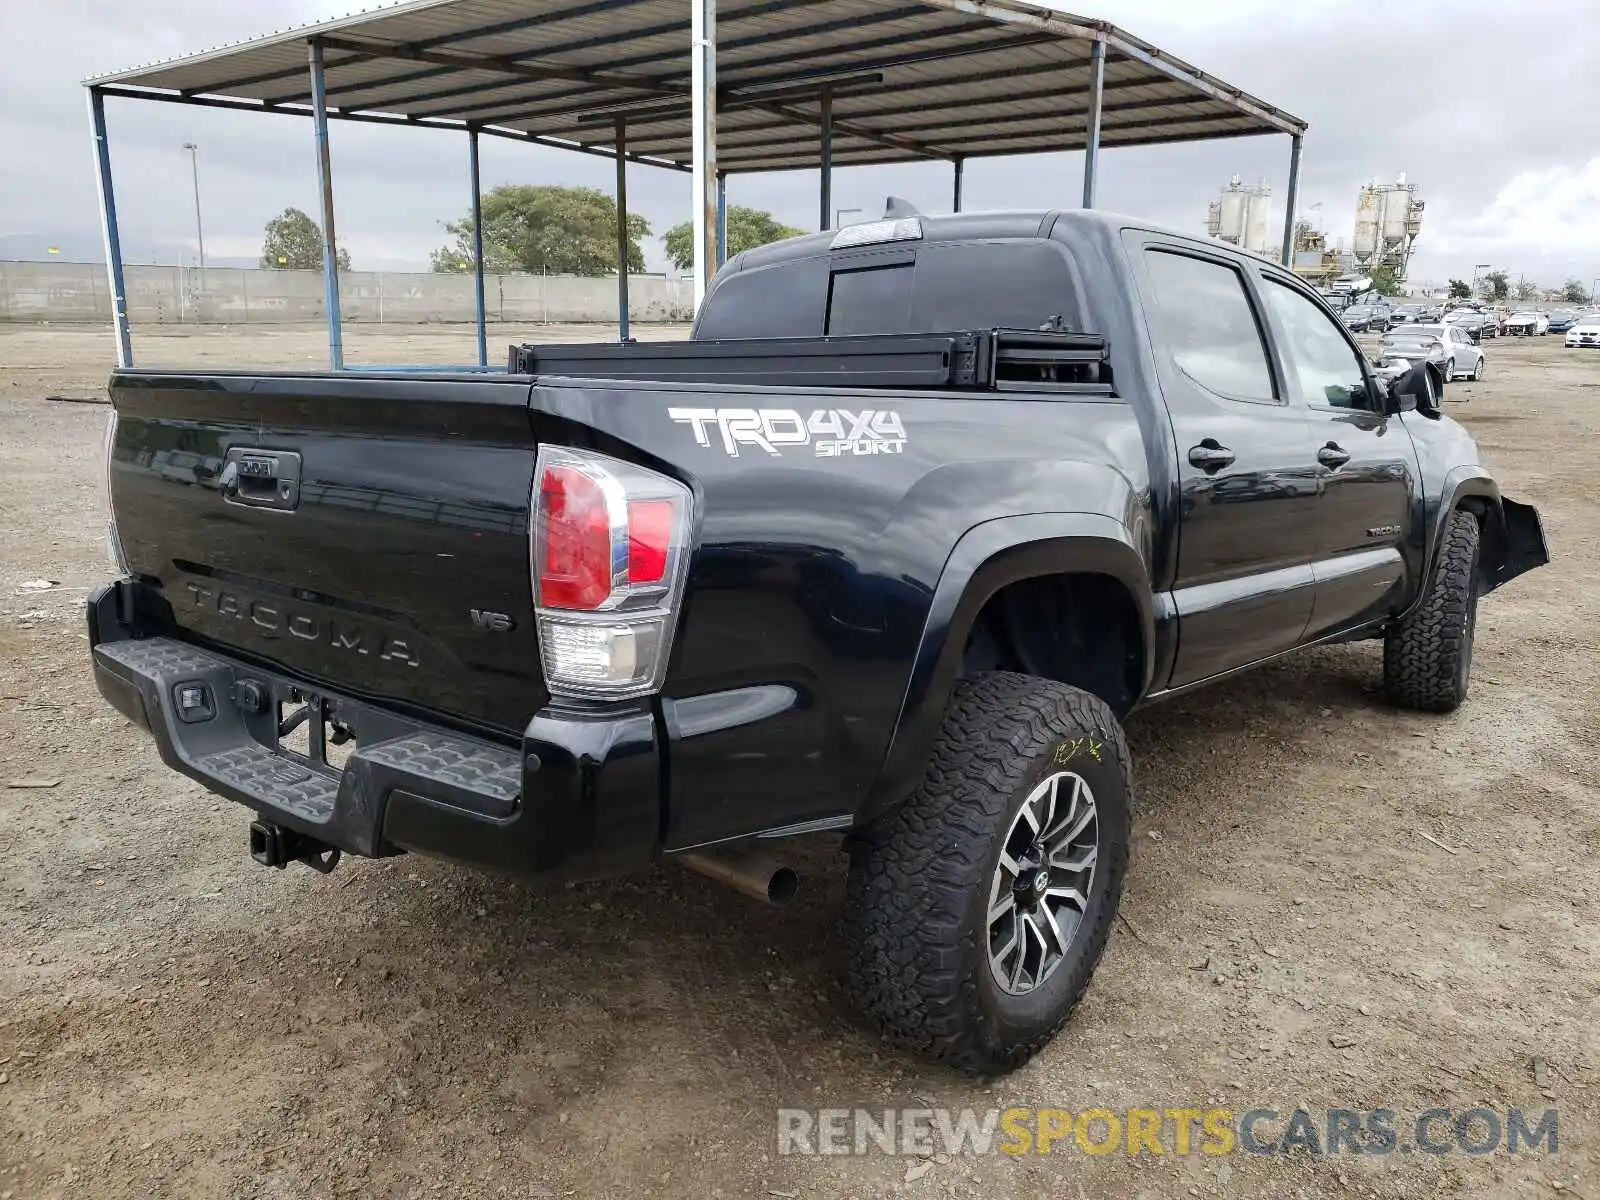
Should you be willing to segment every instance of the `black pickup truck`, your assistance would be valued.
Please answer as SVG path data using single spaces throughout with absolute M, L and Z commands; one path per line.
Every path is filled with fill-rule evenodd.
M 1469 436 L 1439 409 L 1442 382 L 1425 366 L 1386 386 L 1316 293 L 1275 265 L 1220 244 L 1095 212 L 900 217 L 750 250 L 719 271 L 689 342 L 512 348 L 506 375 L 117 372 L 106 457 L 111 541 L 124 575 L 88 602 L 94 673 L 105 699 L 152 734 L 166 764 L 254 811 L 251 852 L 269 866 L 418 851 L 537 878 L 597 878 L 674 860 L 774 900 L 793 888 L 782 839 L 836 830 L 852 855 L 844 930 L 847 988 L 890 1037 L 977 1072 L 1008 1068 L 1038 1049 L 1068 1016 L 1097 962 L 1121 891 L 1129 834 L 1130 759 L 1119 722 L 1129 711 L 1315 643 L 1381 638 L 1387 697 L 1405 707 L 1446 712 L 1466 697 L 1478 597 L 1547 559 L 1537 512 L 1502 497 Z

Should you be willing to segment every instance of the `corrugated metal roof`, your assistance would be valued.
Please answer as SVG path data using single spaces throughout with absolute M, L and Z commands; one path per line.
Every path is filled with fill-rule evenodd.
M 1015 0 L 720 0 L 717 17 L 718 169 L 732 171 L 814 167 L 819 159 L 821 94 L 832 90 L 834 161 L 840 165 L 1077 149 L 1086 143 L 1090 53 L 1095 39 L 1106 41 L 1102 145 L 1117 146 L 1303 130 L 1305 123 L 1111 26 Z M 305 112 L 309 103 L 308 43 L 323 43 L 329 107 L 336 118 L 444 125 L 476 124 L 487 132 L 609 152 L 617 118 L 625 120 L 630 155 L 685 167 L 691 160 L 689 17 L 684 0 L 406 0 L 393 5 L 87 81 L 111 93 L 271 111 Z

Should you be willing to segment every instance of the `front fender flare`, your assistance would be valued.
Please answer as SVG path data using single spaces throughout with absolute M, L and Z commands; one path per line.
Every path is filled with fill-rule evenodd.
M 1434 572 L 1446 522 L 1454 511 L 1465 506 L 1479 511 L 1483 529 L 1482 588 L 1486 592 L 1549 561 L 1540 518 L 1535 508 L 1504 498 L 1496 482 L 1479 463 L 1454 466 L 1445 476 L 1438 505 L 1427 514 L 1427 542 L 1423 569 L 1414 598 L 1399 618 L 1403 620 L 1421 603 Z
M 940 575 L 919 642 L 886 758 L 857 822 L 878 815 L 909 795 L 920 779 L 960 672 L 967 638 L 984 604 L 1000 589 L 1019 580 L 1053 574 L 1095 574 L 1111 577 L 1126 589 L 1138 611 L 1145 666 L 1140 692 L 1148 691 L 1153 664 L 1154 616 L 1149 569 L 1133 532 L 1112 517 L 1090 513 L 1050 513 L 1003 517 L 970 528 L 955 546 Z

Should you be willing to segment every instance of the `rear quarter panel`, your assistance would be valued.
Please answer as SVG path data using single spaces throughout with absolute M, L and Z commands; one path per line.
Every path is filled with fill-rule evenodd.
M 878 777 L 900 712 L 941 572 L 962 534 L 983 522 L 1024 513 L 1095 512 L 1149 534 L 1151 499 L 1144 439 L 1130 405 L 1123 400 L 1046 395 L 861 392 L 620 384 L 615 389 L 590 381 L 545 381 L 533 391 L 534 423 L 540 441 L 580 443 L 661 469 L 686 481 L 695 490 L 698 527 L 685 609 L 663 695 L 663 717 L 673 737 L 665 846 L 669 850 L 773 828 L 849 824 Z M 904 438 L 866 438 L 879 452 L 819 453 L 822 438 L 766 448 L 726 442 L 715 418 L 687 419 L 684 412 L 794 412 L 813 427 L 835 412 L 847 431 L 867 412 L 892 415 Z

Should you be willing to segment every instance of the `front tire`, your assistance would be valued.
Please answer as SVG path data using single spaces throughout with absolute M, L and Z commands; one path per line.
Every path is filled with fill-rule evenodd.
M 1468 695 L 1479 591 L 1479 523 L 1472 513 L 1456 509 L 1447 520 L 1432 579 L 1419 606 L 1404 621 L 1384 634 L 1384 691 L 1391 702 L 1407 709 L 1442 713 L 1456 710 Z
M 1483 380 L 1485 369 L 1485 358 L 1481 353 L 1473 369 L 1472 378 L 1475 382 Z
M 912 797 L 853 840 L 844 926 L 847 990 L 888 1039 L 976 1074 L 994 1074 L 1019 1066 L 1046 1044 L 1072 1014 L 1101 955 L 1120 896 L 1127 859 L 1131 770 L 1121 726 L 1108 706 L 1091 694 L 1051 681 L 1002 671 L 965 677 L 956 686 L 924 778 Z

